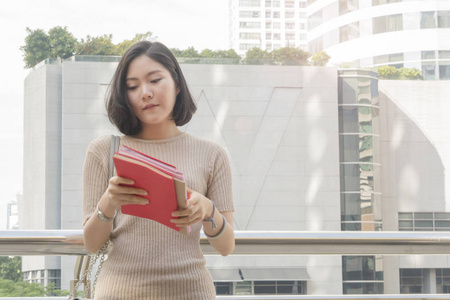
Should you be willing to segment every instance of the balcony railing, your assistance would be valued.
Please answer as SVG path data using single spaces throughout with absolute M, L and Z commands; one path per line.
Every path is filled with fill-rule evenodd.
M 236 247 L 232 255 L 370 255 L 405 255 L 428 254 L 450 254 L 450 232 L 312 232 L 293 232 L 271 231 L 267 232 L 251 231 L 235 231 Z M 13 255 L 77 255 L 82 256 L 90 254 L 84 248 L 81 230 L 44 230 L 42 231 L 0 231 L 0 256 Z M 236 296 L 217 296 L 218 300 L 245 299 L 304 299 L 420 299 L 424 300 L 441 299 L 450 299 L 450 295 L 440 294 L 425 294 L 391 295 L 383 294 L 379 295 L 262 295 Z M 202 236 L 200 242 L 204 254 L 216 254 L 215 250 L 210 246 L 206 238 Z M 36 300 L 51 299 L 55 300 L 66 299 L 65 297 L 31 298 L 22 298 L 0 297 L 0 299 L 31 299 Z

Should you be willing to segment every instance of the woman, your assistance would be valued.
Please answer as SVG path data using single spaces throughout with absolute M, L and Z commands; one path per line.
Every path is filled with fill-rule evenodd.
M 95 299 L 113 300 L 118 299 L 215 299 L 215 289 L 210 275 L 205 266 L 205 261 L 199 243 L 201 226 L 211 245 L 222 255 L 229 255 L 234 249 L 233 210 L 230 167 L 227 156 L 223 148 L 217 144 L 180 131 L 177 127 L 188 123 L 196 109 L 179 65 L 170 50 L 161 43 L 142 41 L 130 47 L 123 56 L 113 77 L 106 105 L 109 119 L 123 134 L 120 143 L 176 166 L 185 176 L 188 193 L 188 209 L 174 212 L 172 222 L 181 227 L 191 226 L 191 232 L 186 235 L 154 221 L 120 213 L 120 206 L 128 204 L 146 204 L 147 200 L 140 196 L 148 194 L 144 189 L 123 186 L 134 183 L 131 179 L 115 176 L 108 179 L 110 136 L 101 137 L 91 142 L 87 151 L 83 174 L 83 218 L 85 248 L 92 252 L 98 251 L 109 238 L 114 243 L 107 261 L 103 264 L 96 287 Z

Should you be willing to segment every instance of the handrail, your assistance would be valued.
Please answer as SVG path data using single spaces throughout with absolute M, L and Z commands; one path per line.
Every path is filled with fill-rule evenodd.
M 282 231 L 235 231 L 236 245 L 233 255 L 275 255 L 280 254 L 303 255 L 372 255 L 376 254 L 385 255 L 432 254 L 450 254 L 450 232 L 389 232 L 385 231 L 377 232 L 304 232 Z M 13 230 L 9 231 L 0 231 L 0 256 L 11 255 L 84 255 L 89 254 L 84 248 L 82 230 L 36 230 L 30 231 Z M 200 241 L 204 255 L 217 254 L 203 234 Z

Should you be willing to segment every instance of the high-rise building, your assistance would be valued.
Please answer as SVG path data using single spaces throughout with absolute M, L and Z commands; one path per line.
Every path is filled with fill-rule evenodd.
M 306 18 L 306 8 L 307 4 L 306 0 L 230 0 L 231 11 L 230 18 L 231 48 L 241 55 L 245 54 L 247 50 L 249 50 L 255 47 L 265 50 L 270 51 L 284 47 L 297 47 L 307 51 Z
M 420 70 L 425 80 L 450 79 L 450 1 L 444 0 L 333 0 L 308 0 L 308 43 L 310 52 L 321 50 L 327 52 L 335 63 L 350 62 L 354 65 L 363 68 L 387 65 L 394 66 L 398 68 L 415 68 Z
M 9 230 L 18 230 L 19 228 L 19 212 L 18 208 L 22 197 L 20 194 L 17 194 L 17 197 L 16 201 L 12 201 L 8 203 L 7 204 L 7 219 L 6 229 Z
M 207 65 L 183 64 L 182 68 L 199 110 L 182 130 L 219 142 L 227 149 L 232 167 L 235 210 L 234 229 L 239 230 L 333 231 L 348 230 L 449 230 L 450 176 L 446 176 L 446 170 L 450 170 L 450 141 L 447 134 L 450 124 L 445 114 L 450 108 L 446 95 L 450 94 L 450 84 L 445 81 L 379 81 L 375 73 L 364 70 L 339 70 L 329 67 L 224 65 Z M 99 136 L 118 133 L 107 119 L 103 103 L 106 90 L 117 65 L 117 57 L 76 57 L 60 62 L 47 61 L 34 69 L 25 81 L 25 135 L 29 140 L 25 145 L 25 172 L 36 175 L 36 181 L 24 186 L 24 207 L 29 218 L 25 225 L 30 229 L 81 229 L 82 169 L 86 149 L 90 141 Z M 358 256 L 207 256 L 207 264 L 219 294 L 279 294 L 283 293 L 333 295 L 363 293 L 447 293 L 450 263 L 447 256 L 422 257 L 413 255 L 400 257 Z M 74 257 L 64 257 L 51 266 L 50 261 L 26 262 L 26 277 L 30 280 L 61 280 L 61 286 L 66 290 L 73 276 Z M 33 141 L 33 132 L 41 135 Z M 41 188 L 33 196 L 32 188 Z

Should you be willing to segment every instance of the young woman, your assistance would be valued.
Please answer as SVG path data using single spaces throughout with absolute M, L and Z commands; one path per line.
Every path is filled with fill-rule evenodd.
M 220 145 L 181 131 L 176 127 L 188 123 L 196 109 L 179 65 L 170 50 L 161 43 L 143 41 L 131 46 L 123 56 L 113 77 L 106 103 L 109 119 L 123 134 L 120 143 L 175 166 L 184 173 L 188 194 L 188 209 L 174 212 L 172 222 L 182 227 L 191 226 L 191 232 L 186 235 L 152 220 L 121 214 L 120 209 L 123 204 L 147 204 L 147 199 L 141 197 L 149 192 L 138 188 L 123 186 L 133 184 L 131 179 L 115 176 L 108 179 L 110 136 L 101 137 L 91 142 L 87 151 L 83 174 L 83 218 L 85 247 L 92 252 L 99 251 L 108 239 L 112 241 L 113 247 L 100 272 L 95 293 L 95 299 L 115 300 L 124 299 L 215 299 L 215 289 L 210 275 L 205 266 L 205 260 L 199 244 L 201 226 L 211 245 L 222 255 L 229 255 L 234 249 L 233 210 L 230 167 L 226 153 Z

